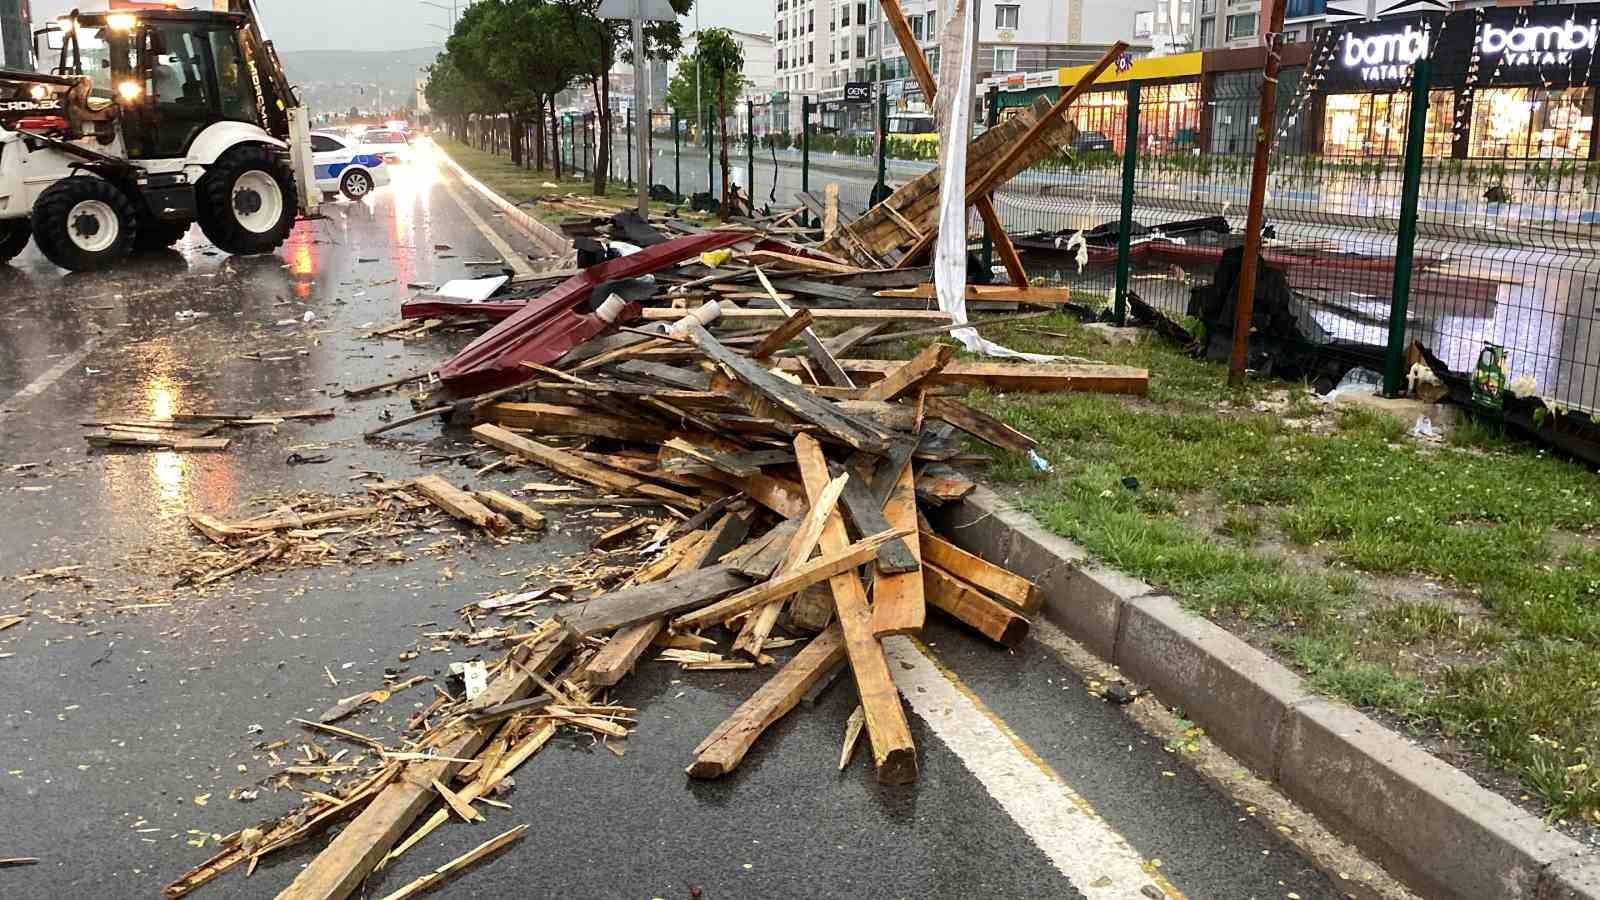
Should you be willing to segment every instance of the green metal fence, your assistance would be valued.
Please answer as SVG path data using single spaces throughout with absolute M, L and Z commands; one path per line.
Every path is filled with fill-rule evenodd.
M 1470 372 L 1486 344 L 1504 348 L 1509 377 L 1526 391 L 1585 412 L 1600 408 L 1600 167 L 1586 138 L 1566 145 L 1500 140 L 1505 110 L 1412 77 L 1380 92 L 1338 93 L 1324 87 L 1314 61 L 1310 71 L 1287 68 L 1281 77 L 1266 209 L 1265 260 L 1287 286 L 1295 337 L 1309 345 L 1349 349 L 1348 361 L 1380 370 L 1392 388 L 1406 376 L 1402 351 L 1418 341 L 1457 372 Z M 1074 297 L 1118 314 L 1130 292 L 1178 320 L 1196 312 L 1195 293 L 1213 282 L 1222 253 L 1241 242 L 1261 81 L 1259 71 L 1211 75 L 1205 87 L 1131 81 L 1092 91 L 1067 113 L 1080 130 L 1077 140 L 1004 185 L 994 200 L 1033 277 L 1074 288 Z M 842 219 L 869 206 L 879 175 L 893 188 L 936 166 L 927 146 L 890 140 L 881 156 L 875 136 L 829 131 L 811 102 L 794 99 L 782 119 L 794 132 L 769 127 L 778 117 L 755 106 L 727 122 L 732 180 L 762 205 L 791 206 L 803 190 L 820 199 L 829 183 L 838 185 Z M 721 188 L 713 154 L 717 123 L 698 123 L 692 111 L 653 114 L 652 179 L 683 195 Z M 585 173 L 593 163 L 596 125 L 592 116 L 568 118 L 559 137 L 567 167 Z M 613 143 L 621 159 L 627 139 L 619 133 Z

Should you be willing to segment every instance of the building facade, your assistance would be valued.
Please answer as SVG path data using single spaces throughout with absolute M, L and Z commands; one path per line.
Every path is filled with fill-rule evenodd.
M 881 90 L 890 102 L 891 130 L 926 130 L 929 109 L 901 46 L 875 0 L 774 0 L 776 64 L 776 86 L 771 96 L 771 120 L 797 130 L 802 99 L 811 99 L 817 111 L 813 122 L 827 132 L 863 134 L 874 130 L 876 113 L 871 103 L 850 103 L 844 99 L 847 84 L 872 82 L 874 97 Z M 1075 0 L 986 0 L 980 6 L 976 67 L 979 74 L 1025 71 L 1086 63 L 1098 58 L 1111 41 L 1127 38 L 1133 23 L 1121 4 Z M 902 9 L 918 49 L 936 75 L 941 69 L 939 38 L 953 4 L 950 0 L 903 0 Z

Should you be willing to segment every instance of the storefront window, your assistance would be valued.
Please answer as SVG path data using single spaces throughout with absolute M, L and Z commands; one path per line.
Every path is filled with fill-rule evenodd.
M 1568 89 L 1504 88 L 1483 89 L 1473 93 L 1469 147 L 1469 156 L 1491 158 L 1537 158 L 1588 159 L 1593 121 L 1593 90 L 1585 87 Z
M 1170 84 L 1149 84 L 1141 86 L 1139 107 L 1140 125 L 1140 152 L 1144 154 L 1193 151 L 1198 145 L 1201 107 L 1199 83 L 1194 82 Z M 1089 92 L 1071 108 L 1074 123 L 1082 134 L 1098 133 L 1111 141 L 1119 154 L 1125 144 L 1127 92 L 1125 87 Z
M 1410 99 L 1407 93 L 1396 92 L 1377 94 L 1338 94 L 1326 96 L 1324 108 L 1323 153 L 1329 156 L 1400 156 L 1404 154 Z M 1449 156 L 1451 152 L 1454 94 L 1450 91 L 1435 91 L 1431 93 L 1424 135 L 1424 155 L 1428 157 Z

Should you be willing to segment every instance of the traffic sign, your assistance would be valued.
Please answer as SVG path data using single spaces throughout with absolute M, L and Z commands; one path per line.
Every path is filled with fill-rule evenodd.
M 669 0 L 601 0 L 597 15 L 602 19 L 641 19 L 647 21 L 671 21 L 676 19 L 677 15 L 670 5 Z

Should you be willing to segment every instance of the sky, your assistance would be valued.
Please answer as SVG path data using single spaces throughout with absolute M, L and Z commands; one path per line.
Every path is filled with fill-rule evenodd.
M 451 13 L 414 0 L 343 0 L 331 6 L 326 0 L 256 0 L 270 37 L 281 51 L 342 49 L 395 50 L 442 44 Z M 771 0 L 700 0 L 700 27 L 735 27 L 754 32 L 772 32 L 774 21 Z M 76 7 L 86 11 L 106 6 L 105 0 L 31 0 L 35 21 L 56 17 Z M 179 0 L 181 6 L 209 7 L 209 0 Z M 693 13 L 684 20 L 685 31 L 694 29 Z M 448 8 L 451 0 L 433 0 Z

